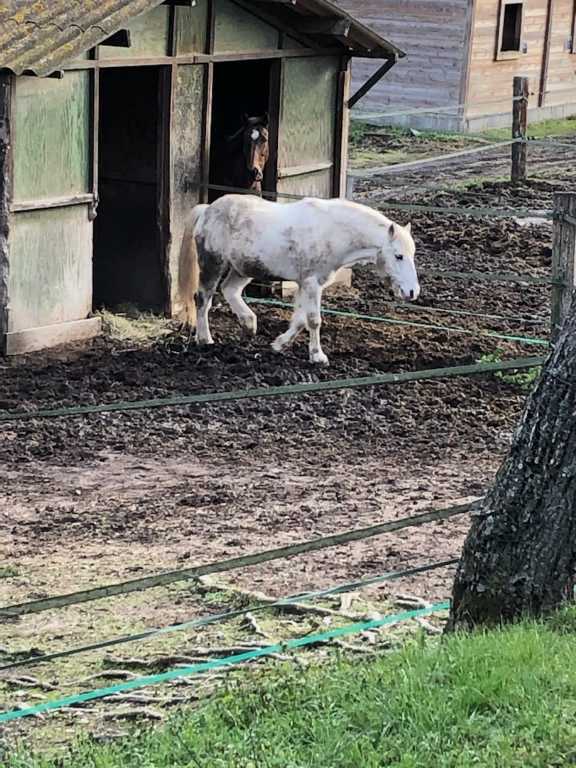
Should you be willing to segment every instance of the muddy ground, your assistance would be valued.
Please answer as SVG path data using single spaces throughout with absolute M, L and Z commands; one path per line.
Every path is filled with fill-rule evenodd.
M 0 424 L 0 604 L 7 604 L 227 557 L 403 516 L 483 495 L 507 449 L 527 391 L 516 377 L 487 375 L 296 397 Z M 325 370 L 308 365 L 305 339 L 282 357 L 271 352 L 269 343 L 286 326 L 286 310 L 266 305 L 259 306 L 259 336 L 247 340 L 221 301 L 211 314 L 216 346 L 199 350 L 166 322 L 156 341 L 102 337 L 87 345 L 0 362 L 0 408 L 4 411 L 129 400 L 277 385 L 462 364 L 484 359 L 545 353 L 545 347 L 500 337 L 547 338 L 549 310 L 549 289 L 523 285 L 457 282 L 427 277 L 417 308 L 398 307 L 368 269 L 356 272 L 352 290 L 341 290 L 326 299 L 329 307 L 441 328 L 326 316 L 322 341 L 332 364 Z M 278 596 L 458 556 L 469 521 L 461 518 L 225 575 L 221 580 L 232 587 Z M 7 663 L 29 648 L 44 652 L 154 626 L 170 624 L 237 604 L 237 596 L 224 590 L 215 593 L 187 584 L 0 624 L 0 663 Z M 397 221 L 412 220 L 420 268 L 519 272 L 541 277 L 550 275 L 551 228 L 548 223 L 523 224 L 510 219 L 479 220 L 450 215 L 397 214 Z M 239 625 L 205 634 L 176 636 L 55 664 L 4 672 L 3 707 L 33 703 L 52 691 L 82 690 L 109 665 L 128 675 L 142 663 L 158 668 L 162 654 L 191 655 L 200 643 L 223 645 L 254 641 L 254 630 Z M 502 181 L 428 191 L 418 199 L 447 207 L 478 204 L 548 209 L 555 190 L 574 184 L 567 174 L 545 167 L 543 174 L 517 191 Z M 430 601 L 449 597 L 453 570 L 449 568 L 371 589 L 357 598 L 355 615 L 395 608 L 401 595 Z M 4 738 L 34 733 L 64 744 L 76 723 L 110 736 L 118 731 L 101 706 L 16 726 Z M 307 615 L 267 624 L 266 638 L 299 634 L 317 627 Z M 390 193 L 383 180 L 371 179 L 359 192 L 371 197 Z M 416 186 L 408 182 L 398 201 L 415 200 Z

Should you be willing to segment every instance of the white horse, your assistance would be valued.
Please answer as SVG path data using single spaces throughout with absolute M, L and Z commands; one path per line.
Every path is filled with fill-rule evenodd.
M 289 204 L 266 201 L 258 197 L 245 195 L 225 195 L 210 205 L 198 205 L 192 211 L 186 226 L 180 254 L 179 286 L 185 322 L 196 327 L 196 341 L 201 344 L 213 344 L 208 318 L 213 297 L 223 276 L 222 292 L 233 312 L 253 335 L 257 329 L 257 317 L 242 298 L 242 290 L 254 279 L 295 281 L 299 287 L 289 328 L 272 343 L 275 352 L 282 352 L 306 326 L 309 332 L 309 354 L 311 363 L 328 364 L 328 358 L 321 349 L 320 338 L 322 292 L 340 268 L 371 263 L 380 277 L 390 284 L 397 297 L 410 302 L 418 297 L 420 289 L 414 258 L 415 248 L 410 229 L 396 224 L 372 208 L 340 199 L 326 200 L 308 198 Z

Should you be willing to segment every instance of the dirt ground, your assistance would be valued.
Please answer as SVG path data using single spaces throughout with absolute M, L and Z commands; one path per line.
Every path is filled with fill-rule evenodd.
M 481 496 L 489 486 L 507 448 L 527 392 L 517 377 L 490 375 L 284 398 L 79 417 L 0 423 L 0 606 L 237 555 L 395 518 Z M 246 339 L 221 301 L 211 314 L 216 346 L 199 350 L 167 322 L 162 336 L 150 342 L 104 337 L 85 345 L 0 362 L 0 409 L 7 411 L 268 386 L 471 363 L 484 358 L 545 354 L 545 347 L 503 339 L 496 335 L 547 338 L 550 295 L 545 287 L 426 279 L 417 308 L 398 307 L 368 269 L 357 271 L 352 288 L 327 297 L 329 307 L 443 328 L 435 328 L 326 316 L 322 341 L 332 363 L 327 370 L 309 366 L 305 339 L 282 357 L 271 352 L 270 343 L 286 324 L 285 309 L 259 306 L 260 330 L 256 339 Z M 466 516 L 334 549 L 227 574 L 216 592 L 189 583 L 0 624 L 0 666 L 18 659 L 31 648 L 44 653 L 86 642 L 185 620 L 238 604 L 237 588 L 277 596 L 319 588 L 459 555 L 469 522 Z M 508 219 L 478 220 L 449 215 L 396 215 L 398 221 L 412 220 L 420 268 L 521 272 L 542 277 L 550 275 L 551 227 L 546 221 L 527 225 Z M 78 657 L 69 662 L 0 672 L 2 707 L 23 706 L 53 695 L 109 682 L 105 669 L 161 668 L 162 653 L 177 659 L 198 652 L 198 642 L 227 646 L 254 641 L 254 631 L 233 623 L 229 629 L 197 634 L 179 633 L 166 640 Z M 553 191 L 575 187 L 567 171 L 533 163 L 534 180 L 517 190 L 497 181 L 420 191 L 417 199 L 446 207 L 477 204 L 550 209 Z M 413 601 L 449 598 L 453 569 L 448 568 L 372 589 L 355 597 L 356 615 L 393 609 L 408 595 Z M 5 730 L 5 740 L 34 734 L 65 744 L 77 724 L 104 736 L 118 735 L 118 722 L 98 706 L 26 722 Z M 398 201 L 415 200 L 418 186 L 408 178 L 401 192 L 376 179 L 360 184 L 359 193 L 368 197 L 387 195 Z M 267 624 L 266 639 L 309 631 L 316 626 L 307 615 Z M 183 701 L 171 688 L 167 698 L 127 702 L 155 720 L 149 707 Z

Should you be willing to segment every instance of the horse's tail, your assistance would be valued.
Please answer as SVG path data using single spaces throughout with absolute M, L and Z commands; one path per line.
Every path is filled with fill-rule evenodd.
M 179 296 L 182 307 L 180 317 L 184 324 L 190 327 L 196 328 L 196 305 L 195 298 L 199 285 L 199 269 L 198 256 L 195 236 L 197 228 L 202 220 L 208 205 L 202 204 L 194 207 L 187 219 L 180 249 L 179 260 L 178 280 Z

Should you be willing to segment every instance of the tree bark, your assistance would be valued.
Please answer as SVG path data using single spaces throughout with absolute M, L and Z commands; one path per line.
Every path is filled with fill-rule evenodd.
M 559 606 L 571 592 L 576 558 L 576 300 L 574 300 L 560 336 L 527 403 L 509 453 L 479 511 L 474 514 L 454 583 L 452 610 L 448 629 L 469 628 L 480 624 L 492 625 L 529 615 L 539 616 Z

